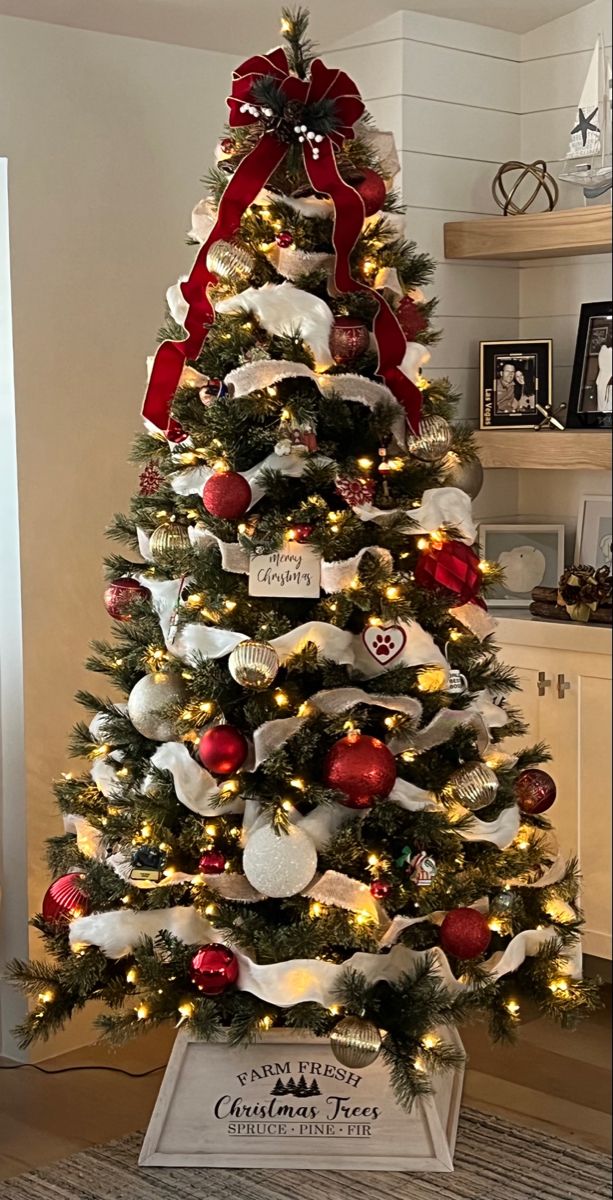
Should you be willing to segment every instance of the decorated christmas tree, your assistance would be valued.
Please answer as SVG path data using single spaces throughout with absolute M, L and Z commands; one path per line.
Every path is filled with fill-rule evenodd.
M 167 1021 L 200 1038 L 243 1042 L 283 1025 L 330 1040 L 339 1062 L 364 1066 L 382 1055 L 403 1104 L 430 1088 L 433 1072 L 455 1066 L 458 1054 L 444 1032 L 472 1015 L 485 1016 L 495 1038 L 512 1036 L 520 1021 L 522 997 L 565 1024 L 596 1005 L 595 987 L 580 977 L 577 864 L 560 861 L 545 813 L 556 799 L 545 747 L 515 748 L 525 729 L 511 703 L 514 675 L 498 662 L 484 597 L 497 572 L 479 557 L 471 505 L 481 474 L 470 432 L 451 423 L 456 397 L 447 381 L 426 378 L 434 305 L 423 292 L 434 266 L 406 237 L 393 181 L 400 170 L 392 136 L 373 128 L 353 80 L 314 57 L 304 12 L 283 13 L 284 47 L 241 63 L 232 81 L 228 129 L 220 141 L 206 196 L 194 209 L 190 239 L 199 248 L 191 274 L 167 291 L 168 314 L 150 370 L 141 432 L 133 448 L 141 480 L 129 515 L 114 518 L 109 535 L 125 548 L 108 558 L 105 604 L 114 622 L 112 640 L 94 643 L 88 667 L 111 681 L 113 698 L 78 695 L 90 718 L 75 727 L 71 751 L 87 765 L 55 784 L 66 831 L 48 844 L 52 882 L 34 922 L 50 955 L 44 962 L 11 964 L 11 975 L 34 1000 L 19 1035 L 24 1045 L 52 1034 L 91 999 L 107 1006 L 95 1019 L 103 1037 L 117 1043 Z

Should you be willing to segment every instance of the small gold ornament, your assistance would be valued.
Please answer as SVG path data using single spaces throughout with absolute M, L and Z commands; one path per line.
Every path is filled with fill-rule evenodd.
M 371 1022 L 363 1018 L 349 1016 L 345 1018 L 338 1023 L 330 1035 L 331 1048 L 335 1058 L 344 1066 L 351 1069 L 362 1069 L 373 1064 L 378 1057 L 382 1046 L 382 1039 L 378 1028 Z
M 471 811 L 475 811 L 490 805 L 495 798 L 499 787 L 499 782 L 495 771 L 482 762 L 473 762 L 465 765 L 454 772 L 444 790 L 445 797 L 454 801 Z
M 232 242 L 221 240 L 215 243 L 207 253 L 207 269 L 223 278 L 228 279 L 236 283 L 246 282 L 251 278 L 255 264 L 255 257 L 244 247 Z
M 152 534 L 150 538 L 150 551 L 153 561 L 158 565 L 170 564 L 184 561 L 191 551 L 191 545 L 187 526 L 179 523 L 168 523 L 159 526 Z
M 448 423 L 443 417 L 436 415 L 422 417 L 419 433 L 409 436 L 407 443 L 407 449 L 412 456 L 424 462 L 435 462 L 444 458 L 449 450 L 452 438 L 452 432 Z
M 230 673 L 233 679 L 242 686 L 257 690 L 263 690 L 272 685 L 279 669 L 279 658 L 273 647 L 266 643 L 249 640 L 241 643 L 230 654 L 228 665 Z

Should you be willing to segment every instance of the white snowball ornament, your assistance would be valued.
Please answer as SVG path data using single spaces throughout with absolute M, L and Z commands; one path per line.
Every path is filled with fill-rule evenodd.
M 172 740 L 176 735 L 175 723 L 167 714 L 169 706 L 181 704 L 185 690 L 181 682 L 176 676 L 159 673 L 145 675 L 133 688 L 128 699 L 127 709 L 129 718 L 137 731 L 147 738 L 155 741 L 164 742 Z
M 250 836 L 243 854 L 243 868 L 247 879 L 258 892 L 270 898 L 286 898 L 298 894 L 311 883 L 317 868 L 317 850 L 311 838 L 296 826 L 290 826 L 288 833 L 278 832 L 266 824 Z

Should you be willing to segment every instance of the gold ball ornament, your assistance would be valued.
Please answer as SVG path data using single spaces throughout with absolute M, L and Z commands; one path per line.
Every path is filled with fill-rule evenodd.
M 363 1018 L 349 1016 L 343 1019 L 337 1024 L 330 1036 L 331 1049 L 338 1062 L 350 1069 L 363 1069 L 373 1064 L 379 1056 L 382 1045 L 382 1039 L 378 1028 L 371 1022 Z
M 546 198 L 548 211 L 552 211 L 558 202 L 559 190 L 557 182 L 548 171 L 546 161 L 538 160 L 528 164 L 512 160 L 505 163 L 499 168 L 492 185 L 492 192 L 494 199 L 505 215 L 518 215 L 526 213 L 541 194 Z M 516 177 L 508 190 L 505 177 L 514 173 Z M 532 185 L 532 192 L 528 191 Z M 529 185 L 524 186 L 527 180 Z
M 187 525 L 173 522 L 161 525 L 155 529 L 150 538 L 150 552 L 153 560 L 158 566 L 183 564 L 190 554 L 192 549 Z
M 207 269 L 223 278 L 239 284 L 248 281 L 252 276 L 255 264 L 255 256 L 244 247 L 230 241 L 218 240 L 207 253 Z
M 453 773 L 444 790 L 445 797 L 454 801 L 471 811 L 476 811 L 490 805 L 495 799 L 499 786 L 499 782 L 495 771 L 484 763 L 480 762 L 474 762 L 463 766 Z
M 422 417 L 419 433 L 410 435 L 407 440 L 407 449 L 411 455 L 421 461 L 428 462 L 436 462 L 444 458 L 448 452 L 452 441 L 452 433 L 450 425 L 443 417 L 436 415 Z
M 273 647 L 268 644 L 251 640 L 247 640 L 237 645 L 230 655 L 228 663 L 229 670 L 233 679 L 242 686 L 255 690 L 264 690 L 273 684 L 279 669 L 279 658 Z

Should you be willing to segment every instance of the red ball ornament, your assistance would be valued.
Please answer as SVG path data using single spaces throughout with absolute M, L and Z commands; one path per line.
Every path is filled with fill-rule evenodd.
M 180 444 L 186 441 L 190 435 L 174 418 L 171 418 L 165 435 L 168 442 L 172 444 Z
M 235 142 L 231 137 L 226 137 L 220 140 L 219 147 L 222 153 L 226 155 L 231 155 L 236 152 L 237 147 Z
M 387 195 L 387 190 L 385 182 L 381 176 L 374 170 L 365 168 L 360 173 L 360 179 L 356 182 L 352 182 L 352 185 L 362 198 L 366 217 L 372 216 L 381 210 Z
M 42 916 L 46 923 L 53 925 L 58 925 L 76 918 L 88 915 L 90 908 L 89 899 L 82 886 L 82 882 L 85 878 L 82 874 L 75 872 L 60 877 L 53 882 L 45 894 L 42 904 Z
M 293 235 L 288 231 L 283 231 L 276 236 L 275 240 L 278 247 L 282 249 L 288 248 L 293 245 L 294 241 Z
M 232 951 L 222 944 L 209 944 L 198 950 L 191 960 L 190 968 L 191 980 L 197 988 L 207 996 L 214 997 L 221 995 L 230 987 L 236 983 L 239 975 L 239 963 Z
M 368 349 L 370 342 L 370 334 L 365 322 L 349 316 L 336 318 L 330 336 L 330 351 L 336 364 L 340 366 L 347 366 Z
M 396 311 L 397 318 L 407 341 L 414 341 L 416 337 L 427 328 L 428 321 L 422 310 L 408 294 L 400 302 Z
M 215 473 L 209 477 L 203 492 L 203 500 L 205 508 L 213 516 L 225 519 L 235 519 L 245 515 L 252 501 L 252 493 L 249 483 L 242 474 L 231 471 Z
M 123 622 L 131 620 L 133 615 L 131 610 L 135 601 L 144 601 L 150 597 L 150 590 L 142 585 L 135 579 L 128 577 L 124 577 L 108 585 L 104 593 L 104 603 L 107 612 L 112 619 Z
M 469 908 L 460 908 L 450 911 L 445 917 L 440 930 L 440 944 L 445 952 L 463 960 L 475 959 L 484 953 L 488 949 L 492 935 L 486 917 L 475 909 Z
M 233 726 L 226 724 L 222 724 L 211 728 L 204 732 L 199 742 L 197 751 L 200 761 L 205 768 L 215 775 L 226 776 L 232 774 L 240 768 L 246 759 L 248 751 L 248 743 L 243 734 Z
M 297 543 L 302 544 L 306 543 L 312 535 L 313 529 L 313 525 L 303 524 L 293 526 L 294 539 Z
M 226 860 L 224 856 L 221 852 L 214 850 L 204 852 L 199 861 L 198 870 L 203 875 L 219 875 L 224 872 L 226 864 Z
M 515 784 L 515 790 L 519 806 L 522 812 L 528 815 L 538 815 L 544 813 L 554 804 L 557 794 L 557 790 L 555 782 L 547 772 L 539 769 L 529 769 L 520 774 Z
M 481 587 L 481 576 L 478 557 L 472 548 L 458 541 L 450 540 L 439 544 L 435 544 L 421 554 L 415 566 L 415 581 L 419 587 L 431 589 L 435 586 L 446 588 L 457 596 L 457 605 L 467 603 L 476 597 Z
M 371 894 L 376 901 L 384 901 L 389 895 L 391 891 L 391 885 L 383 881 L 375 881 L 371 884 L 370 889 Z
M 375 737 L 352 733 L 335 744 L 327 754 L 324 762 L 323 777 L 327 785 L 344 793 L 346 798 L 343 803 L 348 807 L 359 809 L 370 807 L 375 797 L 386 797 L 393 789 L 397 775 L 395 758 L 385 744 Z

